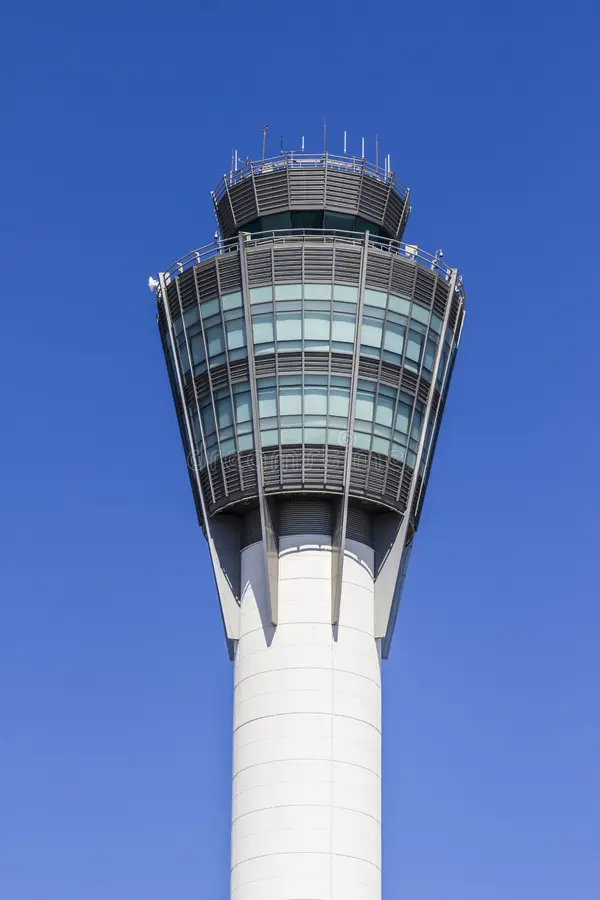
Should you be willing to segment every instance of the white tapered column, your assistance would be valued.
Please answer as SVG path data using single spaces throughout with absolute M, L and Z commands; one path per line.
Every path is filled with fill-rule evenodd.
M 304 535 L 281 538 L 278 587 L 279 625 L 273 628 L 268 618 L 261 543 L 243 549 L 241 564 L 242 586 L 240 634 L 235 657 L 232 855 L 231 900 L 381 900 L 381 699 L 379 643 L 374 637 L 373 550 L 362 543 L 347 541 L 339 626 L 331 626 L 331 553 L 327 537 Z

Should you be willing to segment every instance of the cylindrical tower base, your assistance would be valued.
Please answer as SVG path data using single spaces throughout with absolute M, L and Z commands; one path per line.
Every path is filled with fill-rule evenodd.
M 332 565 L 330 541 L 321 535 L 302 534 L 279 538 L 278 626 L 269 622 L 262 544 L 256 543 L 242 550 L 241 628 L 235 654 L 232 853 L 231 900 L 381 900 L 381 694 L 379 641 L 374 638 L 373 549 L 356 541 L 346 541 L 339 625 L 331 626 Z

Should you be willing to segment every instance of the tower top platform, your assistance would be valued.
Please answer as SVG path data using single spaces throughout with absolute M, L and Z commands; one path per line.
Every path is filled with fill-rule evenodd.
M 212 195 L 222 238 L 230 238 L 249 223 L 257 223 L 256 231 L 289 227 L 322 228 L 332 227 L 352 231 L 369 231 L 385 237 L 401 239 L 409 213 L 409 189 L 399 182 L 392 171 L 359 157 L 322 152 L 317 154 L 289 151 L 279 156 L 253 161 L 246 161 L 223 176 Z M 331 214 L 331 224 L 306 214 L 324 212 Z

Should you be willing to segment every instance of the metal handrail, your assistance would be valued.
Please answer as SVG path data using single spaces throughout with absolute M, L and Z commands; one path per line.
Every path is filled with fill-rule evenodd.
M 394 173 L 369 162 L 364 158 L 346 155 L 338 155 L 325 152 L 315 154 L 295 151 L 287 151 L 282 155 L 254 161 L 244 161 L 236 168 L 225 174 L 213 192 L 214 202 L 219 202 L 228 189 L 245 179 L 257 174 L 266 174 L 290 168 L 300 168 L 311 169 L 320 168 L 331 169 L 365 175 L 393 186 L 403 200 L 407 195 L 407 187 L 396 181 Z
M 266 231 L 254 234 L 246 233 L 247 246 L 257 246 L 265 243 L 290 244 L 309 241 L 313 243 L 360 246 L 364 246 L 364 233 L 338 230 L 308 229 L 285 229 Z M 409 259 L 434 272 L 449 282 L 453 270 L 436 255 L 431 254 L 414 245 L 384 237 L 369 236 L 368 248 L 392 254 Z M 217 240 L 187 254 L 174 263 L 163 273 L 167 282 L 190 268 L 216 256 L 239 250 L 239 235 L 225 240 Z M 464 290 L 460 274 L 457 280 L 457 292 L 464 300 Z

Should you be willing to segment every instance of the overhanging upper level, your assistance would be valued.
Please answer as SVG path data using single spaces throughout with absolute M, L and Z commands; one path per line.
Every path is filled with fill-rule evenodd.
M 364 159 L 345 155 L 299 153 L 290 151 L 280 156 L 252 162 L 246 162 L 223 178 L 212 194 L 221 235 L 226 240 L 242 230 L 258 232 L 291 228 L 338 230 L 357 232 L 368 230 L 371 234 L 401 240 L 409 213 L 409 190 L 397 181 L 393 172 L 370 163 Z

